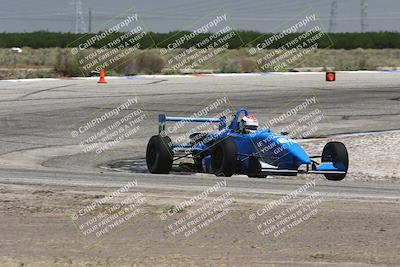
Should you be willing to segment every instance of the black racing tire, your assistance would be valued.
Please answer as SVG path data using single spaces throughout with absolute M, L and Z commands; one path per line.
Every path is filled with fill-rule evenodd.
M 211 166 L 212 170 L 216 176 L 220 176 L 229 177 L 233 175 L 238 164 L 237 159 L 237 150 L 236 145 L 233 140 L 229 139 L 224 139 L 215 145 L 212 150 L 211 155 Z
M 146 151 L 146 161 L 148 169 L 150 173 L 157 174 L 168 174 L 172 168 L 173 158 L 173 151 L 171 145 L 171 139 L 167 136 L 162 138 L 159 134 L 151 137 L 148 143 Z
M 322 155 L 321 162 L 332 162 L 335 168 L 336 167 L 337 168 L 344 167 L 346 173 L 342 174 L 324 174 L 324 175 L 328 180 L 339 181 L 344 179 L 347 173 L 349 163 L 348 154 L 347 150 L 344 144 L 340 142 L 328 142 L 325 146 L 323 150 Z
M 264 174 L 261 174 L 261 165 L 258 159 L 254 157 L 249 157 L 249 164 L 247 176 L 250 178 L 265 178 L 268 176 Z

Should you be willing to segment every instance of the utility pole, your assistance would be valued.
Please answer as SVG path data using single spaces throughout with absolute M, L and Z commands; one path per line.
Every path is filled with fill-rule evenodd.
M 334 32 L 336 27 L 336 19 L 338 4 L 337 5 L 337 0 L 333 0 L 331 3 L 330 17 L 329 28 L 328 32 Z
M 360 0 L 361 10 L 361 32 L 366 32 L 368 30 L 367 17 L 367 0 Z
M 90 7 L 89 9 L 89 28 L 88 29 L 89 33 L 91 33 L 92 23 L 92 11 Z

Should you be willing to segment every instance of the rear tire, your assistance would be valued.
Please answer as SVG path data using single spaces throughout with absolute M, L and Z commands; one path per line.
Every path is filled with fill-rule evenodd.
M 328 142 L 325 146 L 322 153 L 322 157 L 321 161 L 324 162 L 332 162 L 334 167 L 345 171 L 346 173 L 344 174 L 325 174 L 323 175 L 327 178 L 325 179 L 337 181 L 344 179 L 347 173 L 349 162 L 348 157 L 348 153 L 346 148 L 344 144 L 340 142 Z
M 238 164 L 237 159 L 237 149 L 235 144 L 233 140 L 229 139 L 226 139 L 216 144 L 212 150 L 211 155 L 211 164 L 212 170 L 216 176 L 222 176 L 229 177 L 233 175 Z
M 162 138 L 159 134 L 151 137 L 148 143 L 146 151 L 146 161 L 148 169 L 150 173 L 157 174 L 168 174 L 172 168 L 173 156 L 173 151 L 171 145 L 171 139 L 167 136 Z

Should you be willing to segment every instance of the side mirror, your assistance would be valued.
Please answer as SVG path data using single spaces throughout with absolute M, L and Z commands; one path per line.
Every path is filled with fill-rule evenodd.
M 288 135 L 289 133 L 290 132 L 282 131 L 279 133 L 282 135 Z

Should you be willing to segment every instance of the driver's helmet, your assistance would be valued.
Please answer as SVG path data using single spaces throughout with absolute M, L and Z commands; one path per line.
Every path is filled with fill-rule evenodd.
M 255 133 L 257 130 L 259 126 L 259 124 L 256 118 L 257 117 L 255 117 L 251 115 L 247 115 L 249 116 L 244 116 L 241 120 L 239 124 L 239 127 L 241 132 L 251 133 Z

